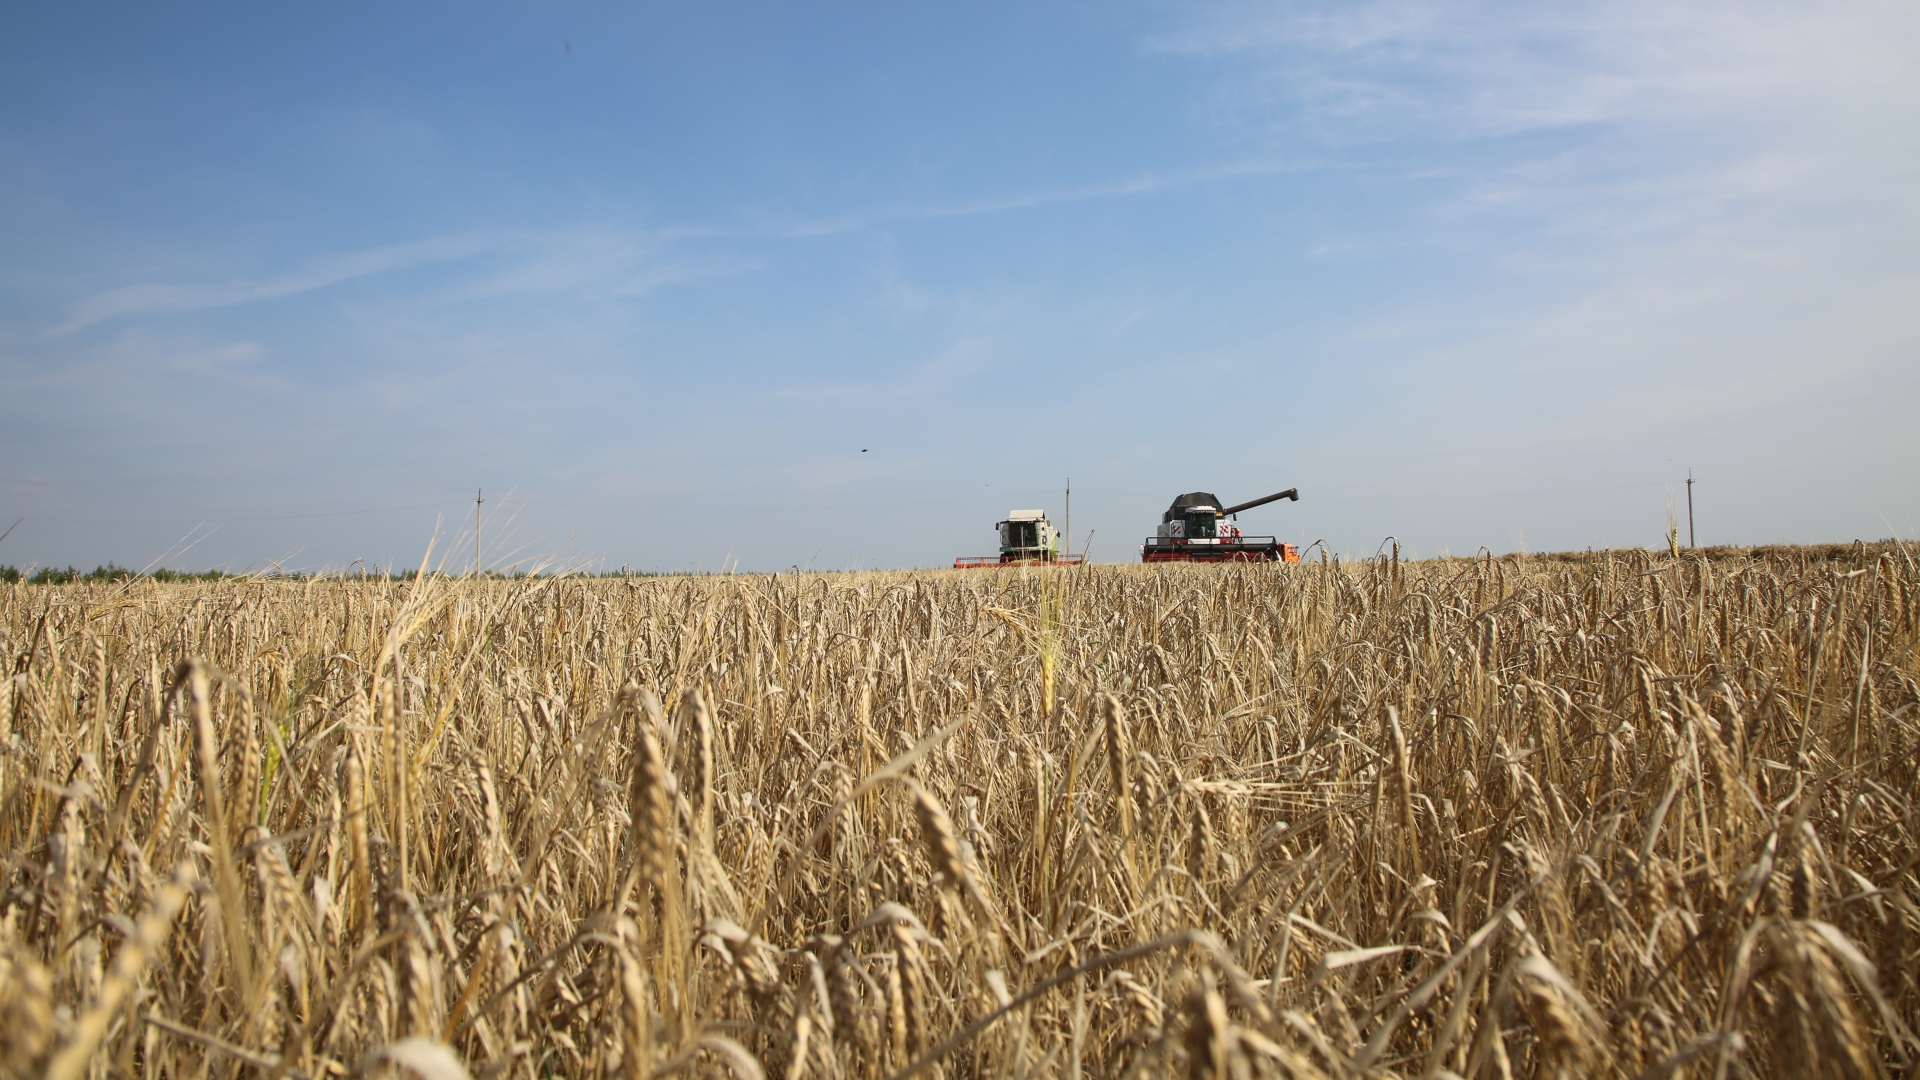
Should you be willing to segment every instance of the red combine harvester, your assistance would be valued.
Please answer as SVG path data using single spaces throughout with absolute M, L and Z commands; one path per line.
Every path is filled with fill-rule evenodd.
M 1260 561 L 1299 562 L 1298 546 L 1282 543 L 1272 536 L 1249 536 L 1224 521 L 1240 512 L 1283 499 L 1298 501 L 1297 488 L 1221 509 L 1218 497 L 1204 491 L 1179 495 L 1164 516 L 1155 536 L 1147 538 L 1142 547 L 1143 562 L 1245 562 Z
M 998 557 L 959 557 L 954 562 L 954 568 L 974 568 L 1037 565 L 1072 565 L 1081 563 L 1085 555 L 1062 554 L 1059 550 L 1062 535 L 1041 509 L 1011 511 L 1008 519 L 997 523 L 1001 541 Z

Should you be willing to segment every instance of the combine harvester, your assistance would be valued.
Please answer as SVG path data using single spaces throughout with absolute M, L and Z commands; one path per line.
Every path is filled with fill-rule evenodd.
M 1000 537 L 1000 553 L 997 557 L 989 556 L 955 558 L 954 568 L 972 568 L 1041 565 L 1077 565 L 1083 561 L 1084 555 L 1060 554 L 1061 532 L 1049 521 L 1044 509 L 1012 510 L 1008 519 L 997 523 Z
M 1298 501 L 1297 488 L 1221 509 L 1217 496 L 1202 491 L 1179 495 L 1164 515 L 1156 535 L 1146 539 L 1141 552 L 1144 563 L 1171 562 L 1244 562 L 1262 561 L 1299 562 L 1298 546 L 1281 543 L 1274 536 L 1244 536 L 1237 527 L 1220 523 L 1238 513 L 1282 499 Z

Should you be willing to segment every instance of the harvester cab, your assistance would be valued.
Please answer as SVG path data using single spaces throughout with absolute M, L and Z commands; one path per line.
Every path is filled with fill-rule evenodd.
M 1048 518 L 1043 509 L 1013 510 L 1007 519 L 997 523 L 1000 540 L 1000 554 L 996 557 L 963 557 L 955 560 L 955 568 L 974 568 L 990 566 L 1079 563 L 1081 556 L 1060 554 L 1061 534 Z
M 1219 501 L 1211 493 L 1195 492 L 1178 496 L 1164 515 L 1157 534 L 1158 538 L 1196 539 L 1217 540 L 1223 527 Z M 1237 532 L 1231 525 L 1223 528 Z
M 1144 562 L 1193 561 L 1300 561 L 1297 546 L 1281 543 L 1274 536 L 1246 536 L 1232 523 L 1237 513 L 1283 499 L 1298 501 L 1297 488 L 1224 508 L 1219 498 L 1208 492 L 1192 492 L 1178 496 L 1165 513 L 1155 536 L 1146 539 L 1142 550 Z
M 1051 561 L 1058 553 L 1060 535 L 1043 510 L 1012 510 L 1008 519 L 997 523 L 1003 559 L 1010 556 L 1016 559 Z

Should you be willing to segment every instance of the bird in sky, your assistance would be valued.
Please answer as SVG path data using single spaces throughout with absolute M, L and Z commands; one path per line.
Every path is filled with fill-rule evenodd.
M 869 449 L 863 448 L 861 452 L 863 453 L 867 453 Z

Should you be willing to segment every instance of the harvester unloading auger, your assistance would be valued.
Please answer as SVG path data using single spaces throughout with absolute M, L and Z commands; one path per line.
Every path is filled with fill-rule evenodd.
M 1297 546 L 1279 542 L 1275 536 L 1244 536 L 1236 526 L 1224 523 L 1238 513 L 1282 499 L 1298 501 L 1297 488 L 1223 508 L 1212 493 L 1192 492 L 1178 496 L 1166 512 L 1155 536 L 1147 538 L 1142 549 L 1143 562 L 1300 561 Z

